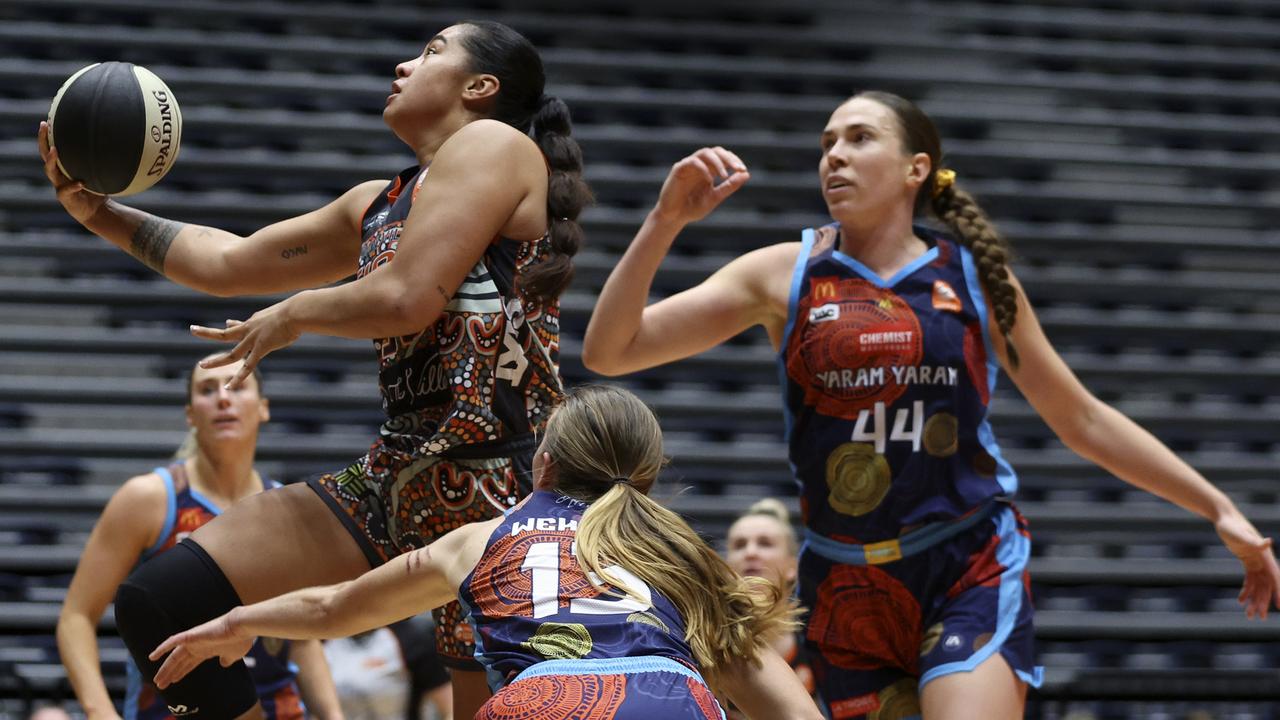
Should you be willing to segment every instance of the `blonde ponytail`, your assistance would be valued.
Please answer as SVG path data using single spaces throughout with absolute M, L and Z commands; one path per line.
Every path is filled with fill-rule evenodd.
M 542 449 L 550 454 L 559 491 L 590 503 L 578 526 L 576 548 L 578 563 L 616 591 L 640 599 L 639 593 L 605 569 L 613 565 L 623 567 L 672 602 L 685 622 L 685 640 L 714 690 L 721 672 L 743 659 L 758 663 L 758 655 L 769 639 L 798 627 L 795 604 L 784 599 L 782 589 L 762 578 L 741 578 L 680 516 L 647 497 L 664 462 L 661 430 L 652 411 L 632 393 L 612 386 L 592 386 L 571 391 L 549 421 Z
M 758 663 L 758 654 L 769 639 L 798 628 L 796 604 L 784 596 L 783 589 L 763 578 L 742 578 L 680 517 L 627 483 L 618 483 L 590 505 L 580 521 L 577 533 L 577 558 L 583 569 L 597 574 L 605 583 L 639 599 L 634 591 L 604 569 L 610 565 L 623 566 L 672 602 L 685 621 L 685 641 L 713 689 L 719 685 L 720 674 L 742 658 Z
M 171 460 L 176 461 L 184 461 L 194 456 L 197 451 L 197 440 L 195 428 L 189 428 L 187 433 L 182 441 L 171 456 Z

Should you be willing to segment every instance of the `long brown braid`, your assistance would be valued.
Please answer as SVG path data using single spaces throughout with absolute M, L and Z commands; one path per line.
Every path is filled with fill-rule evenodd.
M 928 208 L 948 227 L 959 241 L 972 252 L 980 281 L 1003 339 L 1010 368 L 1016 370 L 1019 364 L 1019 357 L 1012 341 L 1011 334 L 1016 320 L 1018 304 L 1017 290 L 1011 281 L 1008 266 L 1010 252 L 1008 244 L 973 197 L 953 183 L 941 188 L 937 186 L 937 172 L 942 166 L 941 140 L 934 123 L 916 104 L 895 94 L 879 91 L 866 91 L 855 96 L 878 102 L 893 111 L 899 120 L 904 152 L 911 154 L 923 152 L 931 158 L 931 170 L 917 195 L 915 209 L 918 215 Z

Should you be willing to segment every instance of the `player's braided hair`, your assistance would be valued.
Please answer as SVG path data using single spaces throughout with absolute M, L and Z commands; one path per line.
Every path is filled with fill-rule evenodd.
M 894 112 L 900 123 L 904 151 L 911 154 L 924 151 L 930 158 L 932 167 L 916 198 L 916 213 L 921 213 L 927 208 L 946 224 L 958 240 L 972 252 L 980 281 L 1003 339 L 1010 367 L 1016 369 L 1020 360 L 1010 337 L 1016 320 L 1018 304 L 1017 291 L 1010 279 L 1008 268 L 1010 251 L 1007 243 L 972 196 L 952 183 L 940 188 L 937 182 L 937 173 L 942 167 L 941 140 L 934 123 L 916 104 L 895 94 L 879 91 L 869 91 L 857 95 L 882 104 Z
M 549 258 L 522 273 L 521 289 L 526 298 L 539 303 L 554 300 L 563 293 L 573 276 L 572 256 L 580 249 L 584 233 L 576 220 L 583 208 L 592 201 L 592 193 L 582 177 L 583 164 L 581 148 L 571 136 L 570 110 L 561 99 L 544 94 L 545 77 L 541 59 L 529 40 L 508 26 L 493 21 L 464 21 L 470 29 L 460 39 L 471 60 L 471 70 L 498 77 L 500 87 L 490 111 L 491 117 L 532 135 L 545 156 L 550 173 L 547 197 L 550 251 Z
M 583 208 L 592 201 L 592 193 L 582 177 L 583 165 L 581 148 L 571 136 L 570 111 L 563 101 L 553 96 L 544 95 L 532 122 L 532 133 L 546 157 L 550 171 L 547 199 L 551 253 L 548 259 L 527 271 L 523 276 L 522 285 L 525 294 L 538 298 L 555 299 L 565 290 L 573 275 L 572 257 L 580 248 L 584 234 L 577 220 Z

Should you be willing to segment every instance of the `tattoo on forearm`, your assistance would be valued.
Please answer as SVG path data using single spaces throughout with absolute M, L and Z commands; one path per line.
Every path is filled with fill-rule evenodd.
M 301 245 L 292 248 L 288 248 L 280 252 L 280 254 L 283 259 L 287 260 L 307 254 L 308 246 L 306 245 Z
M 131 254 L 156 272 L 163 273 L 164 261 L 174 237 L 184 228 L 184 224 L 170 220 L 148 215 L 135 232 L 131 241 Z
M 451 295 L 442 287 L 444 286 L 437 285 L 437 290 L 442 297 L 447 304 L 451 299 Z

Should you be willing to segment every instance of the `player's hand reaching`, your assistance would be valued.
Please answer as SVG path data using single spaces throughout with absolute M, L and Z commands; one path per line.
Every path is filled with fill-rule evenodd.
M 1265 619 L 1272 604 L 1280 609 L 1280 568 L 1272 549 L 1272 540 L 1261 536 L 1249 521 L 1236 511 L 1225 516 L 1215 524 L 1215 528 L 1225 545 L 1243 563 L 1245 570 L 1245 579 L 1238 600 L 1245 608 L 1247 617 Z
M 222 667 L 228 667 L 248 653 L 254 641 L 253 637 L 242 633 L 231 619 L 230 612 L 196 627 L 169 637 L 149 655 L 149 659 L 156 661 L 168 654 L 163 664 L 152 680 L 158 688 L 162 689 L 180 680 L 207 659 L 217 656 Z
M 84 184 L 65 176 L 57 162 L 57 151 L 49 146 L 49 126 L 47 122 L 41 121 L 38 132 L 38 145 L 46 176 L 56 191 L 58 200 L 72 217 L 82 224 L 86 224 L 106 202 L 106 196 L 90 192 L 84 188 Z
M 678 224 L 685 224 L 697 221 L 705 217 L 727 198 L 743 186 L 751 178 L 744 162 L 733 153 L 721 147 L 701 149 L 674 164 L 663 185 L 654 213 L 665 221 Z
M 290 345 L 300 337 L 300 331 L 295 328 L 288 311 L 290 298 L 255 313 L 245 321 L 227 320 L 225 329 L 219 329 L 192 325 L 191 334 L 204 339 L 237 343 L 232 349 L 202 361 L 200 365 L 206 368 L 220 367 L 243 359 L 241 368 L 228 384 L 228 388 L 235 389 L 248 377 L 267 354 Z

